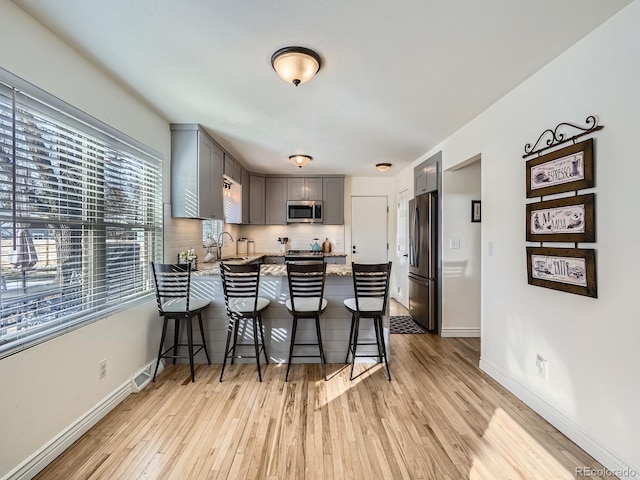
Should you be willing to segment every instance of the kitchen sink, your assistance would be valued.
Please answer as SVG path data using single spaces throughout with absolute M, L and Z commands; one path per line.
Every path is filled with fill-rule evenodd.
M 233 261 L 237 262 L 241 261 L 245 261 L 249 260 L 250 257 L 233 257 L 229 258 L 224 258 L 219 261 L 226 262 L 233 262 Z

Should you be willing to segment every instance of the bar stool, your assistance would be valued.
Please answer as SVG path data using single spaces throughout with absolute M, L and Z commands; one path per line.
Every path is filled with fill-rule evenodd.
M 286 300 L 285 304 L 289 312 L 293 317 L 291 339 L 285 381 L 288 379 L 292 358 L 303 358 L 319 357 L 321 360 L 323 377 L 326 381 L 325 360 L 319 318 L 326 308 L 328 303 L 323 296 L 324 292 L 326 265 L 325 261 L 313 262 L 287 263 L 287 270 L 290 298 Z M 315 319 L 317 343 L 296 343 L 296 336 L 298 321 L 301 318 Z M 319 355 L 293 355 L 295 346 L 308 346 L 317 344 L 319 351 Z
M 200 350 L 204 350 L 208 364 L 211 364 L 206 345 L 202 320 L 201 312 L 209 307 L 210 301 L 206 299 L 190 298 L 191 278 L 191 264 L 164 264 L 151 262 L 154 280 L 156 297 L 159 313 L 164 320 L 157 362 L 152 380 L 155 381 L 161 358 L 172 358 L 175 365 L 177 358 L 189 358 L 191 377 L 193 383 L 195 380 L 194 357 Z M 163 352 L 168 322 L 171 318 L 175 321 L 174 326 L 174 345 Z M 202 344 L 193 344 L 192 320 L 193 316 L 197 316 L 201 335 Z M 179 344 L 180 323 L 186 320 L 187 334 L 187 344 Z M 188 355 L 178 355 L 178 347 L 188 347 Z
M 260 264 L 249 264 L 243 265 L 222 263 L 219 265 L 223 284 L 226 312 L 229 319 L 226 343 L 223 364 L 220 376 L 220 382 L 222 382 L 227 359 L 231 359 L 233 365 L 235 358 L 255 358 L 257 367 L 259 381 L 262 381 L 260 362 L 260 351 L 264 353 L 266 363 L 269 363 L 264 341 L 264 333 L 262 319 L 262 313 L 266 310 L 270 303 L 269 299 L 258 296 L 260 275 Z M 246 331 L 247 320 L 252 320 L 253 336 L 253 343 L 244 343 L 238 342 L 238 328 L 243 319 Z M 245 346 L 254 346 L 255 355 L 236 355 L 236 348 Z
M 356 356 L 372 356 L 363 354 L 357 355 L 357 346 L 376 345 L 380 364 L 384 360 L 389 381 L 391 380 L 383 332 L 382 319 L 386 311 L 389 288 L 389 281 L 392 262 L 382 264 L 360 264 L 352 263 L 352 273 L 354 285 L 355 298 L 344 299 L 344 305 L 352 314 L 349 342 L 345 363 L 348 363 L 350 353 L 352 357 L 350 379 L 353 380 L 353 373 Z M 376 343 L 358 342 L 358 333 L 361 318 L 372 318 L 376 337 Z

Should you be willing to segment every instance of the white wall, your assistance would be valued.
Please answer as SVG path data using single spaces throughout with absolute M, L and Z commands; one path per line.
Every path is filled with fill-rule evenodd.
M 481 310 L 481 223 L 471 223 L 471 200 L 481 200 L 481 161 L 477 160 L 472 163 L 459 169 L 443 171 L 442 176 L 442 230 L 441 234 L 442 246 L 442 318 L 441 335 L 458 337 L 465 336 L 480 336 Z M 459 248 L 451 248 L 451 240 L 459 240 Z
M 2 410 L 0 417 L 0 431 L 2 447 L 0 455 L 0 478 L 3 477 L 128 381 L 129 377 L 155 358 L 160 334 L 159 323 L 154 301 L 149 301 L 7 358 L 0 360 L 0 403 Z M 107 76 L 91 65 L 12 3 L 3 1 L 0 5 L 0 16 L 3 25 L 0 31 L 0 66 L 14 74 L 88 113 L 158 151 L 168 159 L 170 155 L 170 133 L 168 123 Z M 99 381 L 98 364 L 101 359 L 107 359 L 107 377 Z M 167 188 L 164 196 L 167 202 L 169 197 Z
M 387 237 L 389 245 L 388 254 L 388 261 L 396 262 L 395 251 L 396 253 L 396 221 L 397 211 L 396 207 L 397 195 L 394 187 L 396 184 L 393 178 L 390 176 L 370 177 L 345 177 L 345 246 L 344 250 L 347 255 L 347 263 L 351 262 L 352 229 L 351 212 L 352 204 L 351 200 L 353 196 L 382 196 L 387 197 L 387 203 L 389 210 L 387 225 Z M 392 266 L 390 282 L 390 296 L 393 297 L 396 290 L 396 285 L 398 281 L 397 269 Z
M 637 113 L 640 109 L 638 81 L 640 77 L 640 1 L 634 2 L 427 154 L 443 151 L 443 171 L 481 153 L 482 161 L 482 341 L 481 366 L 609 468 L 629 466 L 640 473 L 640 451 L 638 447 L 640 382 L 638 341 L 640 333 L 638 284 L 640 224 L 636 220 L 635 200 L 640 169 L 637 153 Z M 522 157 L 525 143 L 534 142 L 542 131 L 564 121 L 582 123 L 589 114 L 597 115 L 605 128 L 595 136 L 597 211 L 597 278 L 599 298 L 595 299 L 528 285 L 525 256 L 525 163 Z M 536 353 L 549 361 L 549 376 L 547 382 L 537 375 L 535 366 Z M 488 255 L 489 242 L 494 246 L 493 256 Z

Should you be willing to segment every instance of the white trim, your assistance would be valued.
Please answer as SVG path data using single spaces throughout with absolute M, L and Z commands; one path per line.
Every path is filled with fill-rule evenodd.
M 32 478 L 63 452 L 72 444 L 127 397 L 131 394 L 131 380 L 127 381 L 111 393 L 68 427 L 5 476 L 2 480 L 28 480 Z
M 583 430 L 580 426 L 561 412 L 511 377 L 503 373 L 482 358 L 478 367 L 503 386 L 561 432 L 604 466 L 608 470 L 615 473 L 619 479 L 638 479 L 640 474 L 640 468 L 625 461 L 596 439 Z
M 441 331 L 441 337 L 481 337 L 481 328 L 457 327 L 445 328 L 443 327 Z

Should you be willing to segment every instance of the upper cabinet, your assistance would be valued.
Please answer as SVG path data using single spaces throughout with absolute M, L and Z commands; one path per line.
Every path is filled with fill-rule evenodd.
M 266 224 L 286 224 L 287 222 L 286 206 L 287 198 L 287 178 L 283 177 L 266 177 Z
M 250 176 L 249 172 L 245 169 L 241 167 L 242 191 L 242 223 L 246 224 L 250 223 Z
M 286 200 L 323 200 L 323 177 L 287 177 L 287 196 Z
M 323 190 L 324 224 L 329 224 L 340 225 L 344 224 L 344 177 L 325 177 L 323 180 Z
M 265 177 L 260 175 L 248 174 L 249 186 L 249 200 L 248 204 L 249 208 L 249 215 L 248 224 L 265 224 L 265 188 L 266 186 Z
M 437 153 L 414 168 L 414 196 L 417 196 L 426 193 L 438 190 L 438 166 L 441 159 L 441 152 Z
M 198 124 L 171 124 L 171 204 L 173 217 L 209 219 L 224 220 L 223 183 L 223 150 Z
M 242 167 L 232 156 L 225 152 L 224 155 L 224 175 L 230 178 L 237 183 L 242 184 Z

